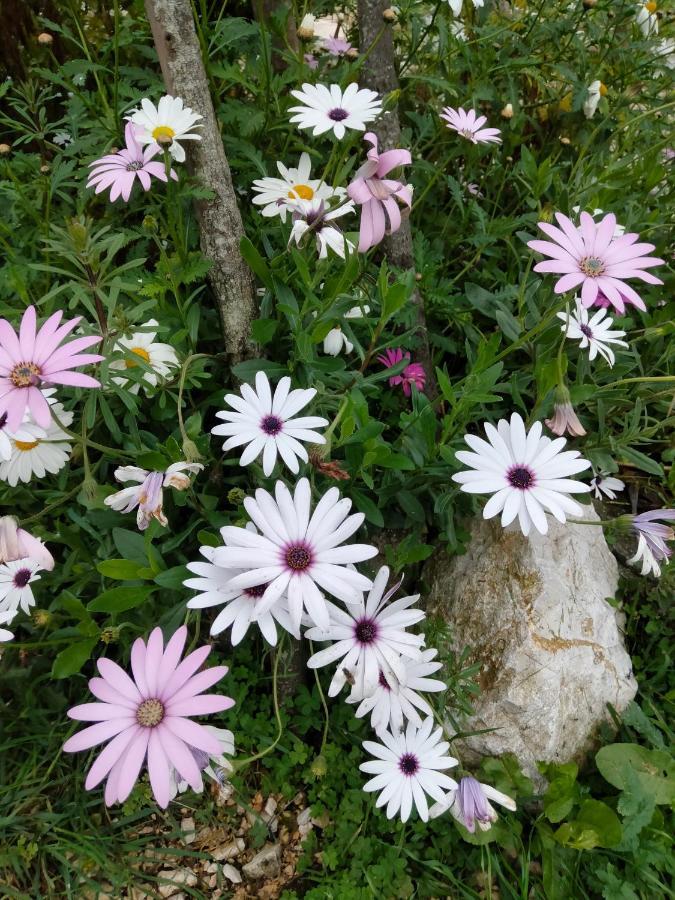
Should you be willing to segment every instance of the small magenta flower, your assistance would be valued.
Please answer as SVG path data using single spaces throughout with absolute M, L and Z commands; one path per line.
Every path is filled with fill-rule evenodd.
M 455 819 L 463 825 L 470 833 L 474 834 L 477 824 L 481 831 L 488 831 L 499 816 L 489 801 L 493 801 L 512 811 L 516 810 L 516 804 L 510 797 L 486 784 L 481 783 L 471 776 L 461 778 L 458 786 L 450 791 L 445 800 L 434 805 L 430 811 L 430 818 L 435 818 L 449 810 Z
M 372 145 L 367 154 L 368 160 L 357 172 L 354 179 L 346 189 L 351 200 L 362 207 L 358 251 L 363 252 L 376 245 L 384 238 L 387 225 L 390 234 L 395 232 L 401 227 L 401 215 L 397 201 L 410 208 L 412 201 L 412 188 L 399 181 L 384 177 L 395 168 L 412 163 L 409 150 L 398 149 L 386 151 L 380 154 L 378 150 L 378 137 L 373 133 L 367 133 L 363 139 Z
M 661 509 L 642 513 L 632 518 L 632 527 L 638 538 L 638 547 L 635 555 L 628 560 L 629 565 L 642 562 L 641 575 L 652 573 L 657 577 L 661 574 L 660 561 L 668 562 L 673 552 L 665 542 L 675 540 L 675 530 L 668 525 L 663 524 L 657 520 L 675 521 L 675 509 Z
M 163 488 L 170 487 L 180 491 L 186 490 L 191 482 L 186 472 L 194 474 L 204 468 L 200 463 L 179 462 L 170 465 L 165 471 L 150 471 L 134 466 L 123 466 L 115 470 L 115 478 L 121 482 L 137 482 L 131 487 L 125 488 L 105 498 L 104 503 L 116 510 L 125 513 L 137 508 L 137 527 L 141 530 L 146 530 L 152 518 L 157 519 L 166 528 L 168 521 L 163 512 Z
M 391 376 L 389 379 L 389 386 L 395 386 L 401 384 L 405 395 L 409 397 L 412 392 L 412 384 L 420 393 L 424 390 L 426 379 L 426 374 L 422 364 L 411 362 L 406 366 L 401 374 Z M 399 348 L 394 349 L 388 348 L 383 355 L 377 357 L 378 361 L 388 368 L 394 367 L 402 362 L 404 358 L 410 359 L 410 354 Z
M 96 186 L 96 195 L 110 188 L 110 201 L 114 202 L 121 196 L 124 201 L 128 203 L 136 178 L 146 192 L 150 189 L 152 176 L 167 182 L 165 163 L 158 161 L 151 161 L 162 151 L 157 143 L 150 144 L 143 149 L 135 134 L 135 125 L 129 121 L 125 128 L 126 148 L 114 154 L 107 155 L 90 164 L 92 169 L 86 187 Z M 171 169 L 171 178 L 177 181 L 177 174 Z

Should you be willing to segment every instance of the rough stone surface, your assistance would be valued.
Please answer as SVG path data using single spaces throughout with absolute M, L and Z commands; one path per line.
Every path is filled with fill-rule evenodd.
M 514 753 L 539 788 L 543 782 L 536 767 L 536 761 L 564 762 L 580 758 L 592 743 L 600 723 L 608 718 L 607 703 L 622 712 L 635 695 L 637 686 L 617 622 L 616 612 L 605 599 L 614 597 L 618 582 L 618 567 L 599 527 L 553 523 L 547 536 L 535 534 L 526 539 L 514 528 L 503 530 L 497 520 L 474 520 L 467 554 L 453 559 L 440 553 L 430 560 L 424 571 L 429 610 L 442 616 L 449 623 L 454 650 L 471 647 L 471 661 L 481 662 L 481 693 L 474 704 L 475 715 L 462 724 L 462 731 L 495 730 L 456 742 L 464 760 Z M 588 520 L 599 519 L 593 509 L 585 507 Z
M 274 845 L 270 844 L 263 848 L 250 862 L 243 866 L 242 870 L 247 879 L 274 878 L 280 874 L 281 868 L 281 849 L 280 845 Z

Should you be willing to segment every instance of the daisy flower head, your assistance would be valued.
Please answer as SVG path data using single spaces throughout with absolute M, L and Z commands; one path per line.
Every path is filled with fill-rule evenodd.
M 8 459 L 0 462 L 0 479 L 15 487 L 19 482 L 28 483 L 35 478 L 44 478 L 47 473 L 56 474 L 65 467 L 70 457 L 72 449 L 68 434 L 53 420 L 45 430 L 30 422 L 23 423 L 19 432 L 10 436 L 11 453 Z M 60 403 L 54 403 L 53 409 L 60 422 L 67 427 L 71 425 L 73 418 L 73 413 L 64 409 Z
M 324 200 L 316 198 L 310 201 L 301 200 L 293 202 L 292 213 L 293 226 L 289 238 L 289 247 L 292 242 L 301 247 L 313 235 L 320 260 L 328 257 L 329 248 L 344 260 L 347 253 L 351 254 L 354 250 L 354 244 L 345 237 L 335 220 L 354 211 L 354 204 L 350 201 L 331 209 L 327 207 Z
M 402 822 L 408 821 L 414 805 L 422 821 L 429 821 L 429 809 L 426 795 L 439 802 L 443 802 L 446 792 L 456 787 L 456 782 L 443 772 L 457 765 L 457 760 L 448 755 L 449 743 L 442 740 L 442 728 L 433 730 L 433 718 L 427 717 L 419 728 L 410 720 L 404 732 L 394 735 L 386 730 L 378 735 L 382 743 L 367 741 L 363 742 L 364 749 L 375 758 L 360 765 L 361 771 L 374 775 L 364 786 L 364 791 L 380 791 L 375 807 L 386 806 L 387 819 L 391 819 L 398 814 Z
M 412 202 L 412 188 L 397 180 L 385 177 L 394 169 L 411 163 L 411 156 L 409 150 L 395 149 L 379 153 L 377 135 L 370 132 L 364 136 L 364 140 L 372 146 L 367 154 L 368 160 L 357 172 L 347 189 L 350 199 L 361 207 L 361 218 L 358 251 L 364 252 L 381 242 L 387 231 L 394 234 L 401 226 L 401 215 L 398 202 L 410 209 Z
M 109 368 L 113 370 L 124 370 L 139 369 L 139 360 L 146 367 L 140 376 L 140 380 L 132 380 L 127 377 L 114 376 L 112 380 L 116 385 L 127 386 L 131 393 L 138 394 L 142 383 L 147 394 L 147 386 L 153 389 L 157 387 L 158 382 L 167 378 L 175 368 L 180 365 L 175 349 L 170 345 L 156 341 L 158 322 L 154 318 L 141 326 L 143 330 L 132 334 L 127 338 L 119 338 L 115 345 L 115 350 L 125 354 L 125 359 L 111 361 Z
M 344 91 L 336 84 L 329 85 L 304 83 L 301 90 L 295 90 L 290 93 L 302 104 L 289 109 L 294 114 L 290 120 L 302 129 L 312 129 L 313 136 L 318 136 L 331 131 L 339 141 L 345 136 L 347 129 L 365 131 L 366 124 L 375 120 L 382 110 L 382 105 L 377 93 L 368 89 L 359 89 L 357 84 L 351 82 Z
M 324 339 L 323 344 L 323 352 L 329 355 L 336 356 L 340 354 L 343 350 L 347 353 L 351 353 L 353 349 L 353 345 L 348 339 L 344 333 L 340 325 L 336 325 L 333 329 L 330 330 Z M 370 311 L 370 306 L 366 304 L 362 307 L 358 306 L 352 308 L 344 314 L 344 319 L 358 319 L 368 315 Z
M 640 30 L 644 37 L 648 37 L 658 34 L 659 28 L 657 9 L 657 3 L 650 0 L 647 2 L 639 2 L 637 10 L 635 20 Z
M 675 521 L 675 509 L 661 509 L 642 513 L 632 518 L 632 528 L 638 539 L 638 547 L 635 555 L 627 561 L 631 564 L 642 563 L 641 575 L 652 573 L 658 578 L 661 574 L 661 563 L 670 559 L 672 551 L 666 542 L 675 540 L 675 531 L 671 526 L 662 523 Z
M 163 489 L 168 486 L 183 492 L 190 486 L 190 479 L 186 472 L 192 474 L 199 472 L 204 468 L 201 463 L 179 462 L 171 464 L 165 471 L 149 471 L 136 466 L 117 467 L 114 474 L 116 479 L 122 483 L 135 482 L 133 486 L 125 488 L 105 498 L 104 504 L 125 514 L 137 508 L 137 527 L 143 532 L 148 526 L 153 517 L 165 528 L 169 523 L 163 512 Z
M 201 140 L 201 135 L 194 130 L 203 127 L 196 122 L 204 117 L 183 106 L 182 98 L 166 95 L 161 98 L 157 107 L 147 98 L 142 99 L 140 109 L 133 110 L 128 118 L 137 127 L 136 138 L 142 145 L 149 144 L 159 147 L 159 149 L 168 148 L 169 152 L 176 162 L 185 162 L 185 151 L 181 142 L 187 140 Z
M 500 129 L 483 127 L 487 121 L 487 116 L 479 116 L 473 108 L 467 111 L 460 107 L 457 111 L 451 107 L 445 107 L 441 114 L 441 118 L 445 120 L 448 128 L 455 131 L 461 136 L 475 144 L 484 143 L 501 143 Z
M 580 457 L 579 451 L 563 451 L 567 439 L 560 437 L 554 440 L 542 435 L 542 424 L 536 421 L 528 432 L 520 415 L 514 412 L 510 420 L 500 419 L 496 429 L 490 422 L 484 425 L 487 441 L 473 435 L 465 435 L 465 440 L 473 452 L 459 451 L 455 454 L 458 461 L 470 466 L 470 470 L 456 473 L 452 477 L 466 493 L 493 494 L 483 509 L 483 517 L 488 520 L 501 512 L 501 527 L 506 527 L 517 518 L 523 535 L 528 536 L 533 526 L 541 534 L 548 533 L 548 522 L 544 511 L 550 512 L 560 523 L 565 523 L 567 515 L 579 515 L 583 508 L 568 495 L 592 490 L 589 485 L 574 480 L 570 477 L 591 467 L 591 462 Z
M 136 126 L 131 122 L 127 122 L 125 129 L 126 147 L 116 153 L 107 155 L 89 164 L 91 170 L 86 187 L 96 187 L 96 195 L 110 188 L 110 201 L 115 202 L 120 196 L 127 203 L 137 179 L 145 191 L 150 190 L 152 177 L 158 178 L 162 181 L 167 182 L 166 168 L 163 162 L 153 161 L 155 156 L 161 152 L 159 146 L 152 144 L 143 148 L 136 136 Z M 177 174 L 171 169 L 171 177 L 177 181 Z
M 0 318 L 0 415 L 7 413 L 6 425 L 9 431 L 18 432 L 27 410 L 39 427 L 47 428 L 52 420 L 49 403 L 40 388 L 52 384 L 60 384 L 86 388 L 100 387 L 100 382 L 92 377 L 72 370 L 80 366 L 98 362 L 103 359 L 102 355 L 81 352 L 102 340 L 100 336 L 86 336 L 64 343 L 64 338 L 82 321 L 79 316 L 61 325 L 62 311 L 58 311 L 48 318 L 40 329 L 36 328 L 37 317 L 35 307 L 30 305 L 23 314 L 18 335 L 7 319 Z
M 338 57 L 345 56 L 349 51 L 353 49 L 351 44 L 346 40 L 342 38 L 333 36 L 324 39 L 322 43 L 322 48 L 327 51 L 330 55 Z
M 181 626 L 164 645 L 161 628 L 155 628 L 146 642 L 139 638 L 134 642 L 131 652 L 132 678 L 118 665 L 108 658 L 99 659 L 97 665 L 100 676 L 89 680 L 89 689 L 99 702 L 75 706 L 67 712 L 71 719 L 94 723 L 67 740 L 62 749 L 66 752 L 79 752 L 109 741 L 89 770 L 84 787 L 90 791 L 107 778 L 104 800 L 107 806 L 126 801 L 146 762 L 152 791 L 159 806 L 165 809 L 169 803 L 172 769 L 196 791 L 202 791 L 203 785 L 200 767 L 195 759 L 195 751 L 218 756 L 223 746 L 202 725 L 192 721 L 190 717 L 226 711 L 235 704 L 230 697 L 202 693 L 222 679 L 228 670 L 225 665 L 199 671 L 212 649 L 209 645 L 198 648 L 181 660 L 187 636 L 187 627 Z
M 7 642 L 13 640 L 14 636 L 12 632 L 5 628 L 1 627 L 3 625 L 11 623 L 11 622 L 14 617 L 12 613 L 0 613 L 0 642 L 1 643 Z
M 35 599 L 30 585 L 41 578 L 38 572 L 41 568 L 36 561 L 28 557 L 23 559 L 14 560 L 0 564 L 0 613 L 9 613 L 13 616 L 21 609 L 24 613 L 29 613 L 31 607 L 35 605 Z
M 311 179 L 311 160 L 308 153 L 302 153 L 297 167 L 288 168 L 278 160 L 277 167 L 280 177 L 267 177 L 253 181 L 252 188 L 256 195 L 252 201 L 255 205 L 262 206 L 261 214 L 266 217 L 280 216 L 282 222 L 286 221 L 287 212 L 293 208 L 293 202 L 299 200 L 311 201 L 315 199 L 328 200 L 334 197 L 340 200 L 345 199 L 346 193 L 345 188 L 332 188 L 320 179 Z
M 598 310 L 591 316 L 588 309 L 584 307 L 581 301 L 577 297 L 576 302 L 576 310 L 569 314 L 562 312 L 557 313 L 557 317 L 564 323 L 560 330 L 571 340 L 579 340 L 581 349 L 588 349 L 590 361 L 594 360 L 598 354 L 604 358 L 611 368 L 615 361 L 614 353 L 609 345 L 613 344 L 619 346 L 629 348 L 628 343 L 620 339 L 627 333 L 621 330 L 612 330 L 613 319 L 607 315 L 606 309 L 602 308 Z
M 377 686 L 372 694 L 361 700 L 351 696 L 346 699 L 348 703 L 360 703 L 355 712 L 357 719 L 370 713 L 371 726 L 378 734 L 389 729 L 395 735 L 403 730 L 406 720 L 414 723 L 419 728 L 422 724 L 420 712 L 427 716 L 433 716 L 433 711 L 427 700 L 419 692 L 439 692 L 447 689 L 447 685 L 438 679 L 428 677 L 442 668 L 442 662 L 435 660 L 438 650 L 431 648 L 422 651 L 419 660 L 402 657 L 401 662 L 405 670 L 403 678 L 398 684 L 391 685 L 387 680 L 382 670 L 380 670 Z
M 329 425 L 328 420 L 314 416 L 295 417 L 316 395 L 316 389 L 291 389 L 291 379 L 286 376 L 280 379 L 273 393 L 267 375 L 261 370 L 255 376 L 255 389 L 246 383 L 241 386 L 239 395 L 227 394 L 224 399 L 231 409 L 217 412 L 216 416 L 226 423 L 213 427 L 212 434 L 226 437 L 223 451 L 246 445 L 240 459 L 240 465 L 245 466 L 250 464 L 261 455 L 264 474 L 270 476 L 276 463 L 278 454 L 294 475 L 299 472 L 298 459 L 308 463 L 308 454 L 301 442 L 324 444 L 325 438 L 313 429 Z
M 390 386 L 402 385 L 405 396 L 410 397 L 413 385 L 420 393 L 425 389 L 426 375 L 423 364 L 410 362 L 400 374 L 391 376 L 388 381 Z M 378 356 L 377 360 L 387 368 L 391 368 L 398 365 L 405 359 L 410 359 L 410 353 L 399 348 L 387 348 L 383 354 Z
M 0 516 L 0 564 L 18 560 L 29 559 L 38 564 L 39 567 L 49 571 L 53 570 L 55 563 L 54 559 L 41 540 L 37 538 L 18 526 L 17 520 L 11 516 Z
M 625 310 L 625 302 L 632 303 L 640 309 L 646 310 L 645 303 L 626 279 L 636 278 L 651 284 L 663 284 L 661 280 L 645 270 L 664 263 L 661 259 L 646 255 L 655 248 L 653 244 L 637 243 L 639 235 L 632 233 L 615 238 L 616 218 L 614 214 L 608 214 L 597 224 L 588 212 L 581 212 L 579 229 L 566 215 L 555 213 L 560 228 L 545 222 L 539 222 L 539 227 L 551 240 L 533 240 L 528 242 L 528 247 L 551 258 L 534 265 L 534 271 L 555 273 L 561 275 L 554 287 L 555 293 L 563 293 L 581 286 L 581 301 L 584 307 L 592 307 L 600 293 L 622 314 Z
M 607 95 L 608 90 L 601 80 L 595 80 L 587 87 L 587 94 L 583 108 L 585 117 L 591 119 L 595 114 L 601 98 Z
M 281 597 L 268 609 L 260 611 L 262 598 L 267 587 L 267 583 L 244 588 L 231 586 L 231 581 L 241 570 L 226 569 L 213 562 L 216 550 L 212 547 L 204 546 L 199 550 L 208 562 L 199 561 L 188 563 L 187 568 L 196 576 L 183 581 L 186 587 L 200 592 L 187 603 L 189 609 L 200 609 L 220 605 L 224 607 L 211 624 L 210 633 L 213 637 L 231 627 L 230 638 L 233 647 L 242 641 L 252 624 L 257 625 L 266 641 L 274 647 L 278 643 L 277 624 L 299 639 L 299 631 L 291 621 L 285 597 Z M 255 527 L 251 526 L 248 530 L 257 534 Z
M 462 778 L 457 786 L 451 790 L 444 800 L 435 804 L 430 810 L 430 818 L 436 818 L 449 810 L 455 819 L 473 835 L 477 824 L 481 831 L 488 831 L 498 819 L 497 813 L 490 801 L 496 802 L 510 811 L 516 811 L 516 804 L 511 797 L 486 784 L 481 783 L 470 775 Z
M 362 598 L 345 611 L 331 603 L 329 607 L 330 623 L 328 627 L 313 627 L 304 635 L 312 641 L 333 641 L 332 645 L 314 654 L 307 662 L 308 668 L 320 668 L 338 661 L 338 665 L 329 687 L 329 696 L 336 696 L 348 680 L 352 687 L 351 697 L 360 700 L 373 694 L 377 688 L 381 672 L 388 684 L 395 686 L 406 677 L 403 656 L 419 661 L 424 640 L 422 635 L 411 635 L 405 630 L 425 617 L 424 610 L 409 608 L 419 600 L 419 595 L 406 596 L 390 603 L 392 597 L 400 587 L 400 583 L 387 590 L 390 570 L 384 565 L 378 572 L 365 602 Z
M 349 499 L 341 499 L 337 487 L 330 488 L 321 498 L 312 512 L 310 483 L 305 477 L 297 482 L 293 495 L 280 480 L 276 483 L 274 496 L 261 488 L 244 500 L 244 508 L 261 534 L 237 526 L 226 526 L 220 530 L 226 545 L 215 549 L 213 563 L 226 569 L 236 569 L 240 572 L 230 581 L 230 587 L 243 589 L 266 585 L 258 609 L 258 616 L 270 609 L 282 595 L 287 594 L 290 615 L 294 630 L 299 627 L 304 609 L 317 626 L 326 629 L 330 626 L 329 610 L 322 589 L 346 603 L 359 603 L 363 591 L 372 588 L 372 581 L 349 566 L 374 557 L 378 551 L 373 545 L 344 543 L 361 527 L 365 517 L 362 513 L 349 514 L 352 503 Z
M 221 786 L 225 783 L 233 768 L 228 758 L 234 755 L 235 749 L 233 732 L 207 724 L 203 729 L 220 744 L 220 752 L 215 754 L 193 747 L 189 748 L 200 770 L 211 780 Z M 185 792 L 189 786 L 188 781 L 180 777 L 180 773 L 174 768 L 171 772 L 170 780 L 169 799 L 173 800 L 177 795 Z
M 625 484 L 622 480 L 601 471 L 595 473 L 590 482 L 591 487 L 594 493 L 594 497 L 599 500 L 603 499 L 603 495 L 612 500 L 616 499 L 617 492 L 622 492 L 625 488 Z

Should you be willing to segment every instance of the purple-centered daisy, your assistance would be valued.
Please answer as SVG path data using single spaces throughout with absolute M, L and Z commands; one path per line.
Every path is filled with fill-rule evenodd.
M 161 147 L 155 143 L 150 144 L 143 149 L 135 134 L 135 125 L 129 121 L 125 128 L 126 148 L 90 163 L 92 169 L 86 187 L 96 186 L 96 195 L 110 188 L 110 201 L 114 203 L 120 196 L 127 203 L 137 178 L 145 191 L 150 190 L 152 177 L 158 178 L 162 181 L 167 182 L 166 168 L 164 162 L 152 161 L 161 152 Z M 177 180 L 177 174 L 171 169 L 171 178 Z
M 500 129 L 483 127 L 487 120 L 487 116 L 479 115 L 472 109 L 466 111 L 461 107 L 457 110 L 446 106 L 441 114 L 441 118 L 445 120 L 449 129 L 455 130 L 458 134 L 475 144 L 482 143 L 501 143 Z

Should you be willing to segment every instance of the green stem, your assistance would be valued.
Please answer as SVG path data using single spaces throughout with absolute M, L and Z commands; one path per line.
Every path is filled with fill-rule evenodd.
M 81 436 L 67 428 L 59 419 L 52 408 L 51 413 L 52 418 L 61 430 L 71 438 L 71 440 L 84 447 L 90 447 L 113 457 L 122 456 L 130 458 L 134 458 L 136 454 L 103 445 Z
M 599 386 L 597 390 L 604 390 L 616 387 L 620 385 L 632 383 L 669 382 L 675 382 L 675 375 L 671 376 L 645 376 L 620 379 L 609 384 Z
M 283 733 L 283 724 L 281 717 L 278 696 L 278 669 L 281 652 L 281 647 L 278 647 L 275 656 L 273 671 L 273 699 L 275 715 L 278 731 L 277 736 L 271 744 L 263 750 L 253 756 L 238 760 L 233 761 L 234 771 L 239 771 L 244 767 L 262 758 L 274 750 L 281 738 Z

